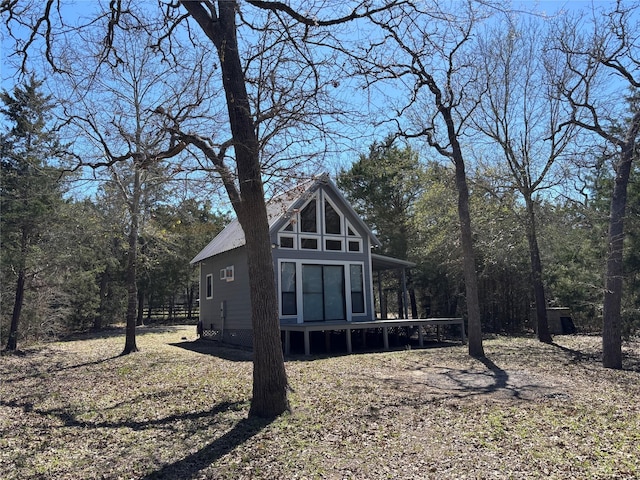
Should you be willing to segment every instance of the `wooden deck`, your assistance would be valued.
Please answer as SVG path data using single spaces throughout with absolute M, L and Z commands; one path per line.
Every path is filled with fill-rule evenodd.
M 463 318 L 427 318 L 425 319 L 390 319 L 360 322 L 334 321 L 319 322 L 296 324 L 281 324 L 280 328 L 285 334 L 285 339 L 284 346 L 286 355 L 290 355 L 290 332 L 303 332 L 305 355 L 311 355 L 310 340 L 310 332 L 315 331 L 345 331 L 346 335 L 346 344 L 348 353 L 352 353 L 352 341 L 351 332 L 354 330 L 377 329 L 382 329 L 383 343 L 385 351 L 389 349 L 389 328 L 398 327 L 417 327 L 418 331 L 418 341 L 421 348 L 424 344 L 424 339 L 423 326 L 460 325 L 461 329 L 461 339 L 462 343 L 466 343 L 466 338 Z

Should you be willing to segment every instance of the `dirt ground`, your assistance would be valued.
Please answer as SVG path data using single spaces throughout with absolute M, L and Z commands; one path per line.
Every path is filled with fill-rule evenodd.
M 118 356 L 125 342 L 121 331 L 28 348 L 20 354 L 0 357 L 0 476 L 4 479 L 250 479 L 520 479 L 531 478 L 640 479 L 640 341 L 625 342 L 623 371 L 602 369 L 600 339 L 588 336 L 557 336 L 553 345 L 542 344 L 531 338 L 494 337 L 484 340 L 486 359 L 471 359 L 459 343 L 432 344 L 427 348 L 312 357 L 294 356 L 287 358 L 292 412 L 270 421 L 247 419 L 251 390 L 251 353 L 195 339 L 194 327 L 141 328 L 138 333 L 139 352 L 123 357 Z

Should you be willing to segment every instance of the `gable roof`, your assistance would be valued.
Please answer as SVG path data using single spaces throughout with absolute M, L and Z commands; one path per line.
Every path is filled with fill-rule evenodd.
M 380 242 L 360 217 L 331 180 L 326 173 L 319 177 L 303 182 L 286 192 L 271 199 L 266 205 L 268 221 L 270 230 L 285 216 L 289 216 L 298 204 L 302 203 L 321 186 L 329 189 L 342 201 L 344 209 L 351 213 L 360 227 L 366 232 L 375 246 L 380 246 Z M 192 259 L 190 263 L 194 264 L 216 255 L 244 246 L 246 242 L 244 232 L 237 218 L 229 223 L 219 234 Z

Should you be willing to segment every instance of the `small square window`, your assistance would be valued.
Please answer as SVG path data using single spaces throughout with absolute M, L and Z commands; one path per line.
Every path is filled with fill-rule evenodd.
M 227 282 L 231 282 L 234 281 L 234 266 L 227 266 L 225 270 L 225 279 Z
M 279 242 L 280 249 L 281 248 L 286 248 L 293 249 L 294 247 L 294 238 L 292 237 L 280 237 Z
M 306 249 L 317 250 L 318 248 L 318 240 L 315 238 L 301 238 L 300 243 L 300 248 L 302 249 Z
M 349 240 L 348 243 L 348 251 L 351 252 L 360 252 L 361 250 L 361 243 L 358 241 Z
M 326 240 L 325 241 L 325 249 L 329 251 L 341 251 L 342 249 L 342 241 L 340 240 L 334 240 L 328 239 Z

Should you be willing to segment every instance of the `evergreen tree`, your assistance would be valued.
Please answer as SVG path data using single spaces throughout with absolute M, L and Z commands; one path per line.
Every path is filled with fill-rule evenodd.
M 419 161 L 417 153 L 407 146 L 403 148 L 393 145 L 393 137 L 388 137 L 384 142 L 371 145 L 368 155 L 361 155 L 359 159 L 348 171 L 342 170 L 338 175 L 337 184 L 343 191 L 352 204 L 368 225 L 372 227 L 382 244 L 382 253 L 401 259 L 408 259 L 411 244 L 416 235 L 411 220 L 414 214 L 414 204 L 423 191 L 423 174 L 424 170 Z M 412 317 L 418 319 L 417 305 L 410 272 L 408 278 Z M 399 317 L 404 317 L 402 290 L 399 288 L 397 304 Z
M 50 99 L 40 91 L 42 82 L 31 77 L 26 84 L 14 87 L 13 93 L 3 92 L 1 98 L 3 106 L 1 111 L 11 126 L 0 137 L 0 156 L 2 177 L 1 186 L 1 203 L 2 279 L 4 285 L 13 284 L 14 299 L 6 348 L 11 351 L 17 349 L 19 327 L 25 296 L 30 280 L 46 260 L 40 249 L 49 228 L 54 222 L 59 207 L 62 203 L 61 168 L 55 163 L 65 156 L 57 134 L 48 126 L 53 106 Z

